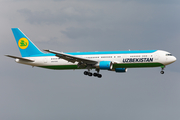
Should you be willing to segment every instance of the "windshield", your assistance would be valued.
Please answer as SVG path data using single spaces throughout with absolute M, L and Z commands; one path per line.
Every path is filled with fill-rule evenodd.
M 172 54 L 166 54 L 166 56 L 172 56 Z

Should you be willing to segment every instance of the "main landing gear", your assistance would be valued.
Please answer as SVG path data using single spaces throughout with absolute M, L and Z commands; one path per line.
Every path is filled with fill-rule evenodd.
M 164 74 L 164 70 L 165 66 L 162 66 L 161 69 L 163 69 L 159 72 L 162 74 Z
M 98 69 L 96 69 L 97 73 L 91 73 L 89 69 L 87 70 L 89 71 L 84 71 L 84 75 L 92 76 L 100 78 L 103 76 L 100 74 L 99 73 L 100 70 Z

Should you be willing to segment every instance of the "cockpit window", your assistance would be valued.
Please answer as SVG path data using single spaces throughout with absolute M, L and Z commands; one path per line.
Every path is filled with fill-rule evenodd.
M 166 54 L 166 56 L 172 56 L 172 54 Z

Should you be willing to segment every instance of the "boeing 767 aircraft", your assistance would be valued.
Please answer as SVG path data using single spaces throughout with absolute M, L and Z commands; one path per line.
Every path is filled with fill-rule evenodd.
M 93 52 L 79 52 L 67 53 L 59 52 L 52 50 L 43 50 L 49 53 L 44 53 L 37 48 L 33 43 L 20 29 L 16 28 L 12 28 L 13 33 L 19 49 L 22 57 L 18 57 L 10 55 L 5 55 L 7 56 L 15 59 L 16 62 L 19 63 L 43 68 L 60 70 L 73 69 L 87 69 L 87 71 L 84 71 L 84 75 L 93 76 L 100 78 L 103 76 L 99 73 L 101 69 L 102 70 L 114 71 L 118 73 L 122 73 L 127 72 L 127 68 L 153 67 L 161 67 L 161 74 L 164 74 L 164 70 L 165 66 L 170 64 L 176 61 L 176 57 L 174 57 L 171 53 L 161 50 L 147 50 L 125 51 L 115 51 Z M 89 71 L 93 69 L 97 70 L 94 74 Z

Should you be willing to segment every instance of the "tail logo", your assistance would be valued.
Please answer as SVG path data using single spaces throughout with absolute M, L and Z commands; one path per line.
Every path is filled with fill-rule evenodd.
M 19 38 L 18 44 L 19 48 L 24 49 L 26 49 L 28 47 L 29 43 L 30 42 L 26 39 L 28 38 L 21 38 L 20 40 Z

